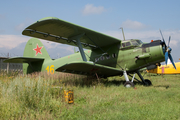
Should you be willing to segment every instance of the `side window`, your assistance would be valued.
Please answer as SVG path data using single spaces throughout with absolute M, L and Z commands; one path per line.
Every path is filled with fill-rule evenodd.
M 115 52 L 114 54 L 113 52 L 112 57 L 115 58 L 116 56 Z
M 130 46 L 131 45 L 130 42 L 126 42 L 126 47 Z
M 122 43 L 122 47 L 124 48 L 125 47 L 125 43 Z

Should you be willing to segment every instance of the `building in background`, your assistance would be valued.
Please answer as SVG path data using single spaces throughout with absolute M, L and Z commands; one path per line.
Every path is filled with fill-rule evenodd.
M 9 58 L 9 57 L 0 56 L 0 72 L 8 72 L 6 73 L 13 72 L 17 72 L 15 71 L 19 72 L 22 72 L 23 68 L 22 63 L 4 63 L 3 61 Z M 7 56 L 9 55 L 8 53 Z

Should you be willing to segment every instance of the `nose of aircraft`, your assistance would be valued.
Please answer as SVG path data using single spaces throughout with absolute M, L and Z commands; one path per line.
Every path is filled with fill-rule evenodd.
M 164 41 L 165 49 L 164 47 L 163 51 L 165 54 L 165 62 L 167 66 L 168 57 L 176 70 L 176 67 L 174 63 L 173 59 L 170 53 L 171 53 L 172 50 L 169 45 L 170 43 L 171 36 L 169 36 L 168 47 L 166 44 L 162 34 L 161 29 L 160 32 L 162 37 L 163 43 Z

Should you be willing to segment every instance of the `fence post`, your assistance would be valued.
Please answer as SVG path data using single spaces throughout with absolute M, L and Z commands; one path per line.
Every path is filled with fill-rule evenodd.
M 9 63 L 7 63 L 7 75 L 9 71 Z M 9 58 L 9 52 L 7 55 L 7 58 Z

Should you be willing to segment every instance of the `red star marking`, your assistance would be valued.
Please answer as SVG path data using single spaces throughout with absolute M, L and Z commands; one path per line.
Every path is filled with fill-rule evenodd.
M 37 47 L 34 49 L 32 50 L 36 51 L 36 57 L 38 53 L 42 54 L 41 51 L 41 50 L 43 47 L 44 46 L 40 47 L 39 47 L 37 43 Z

